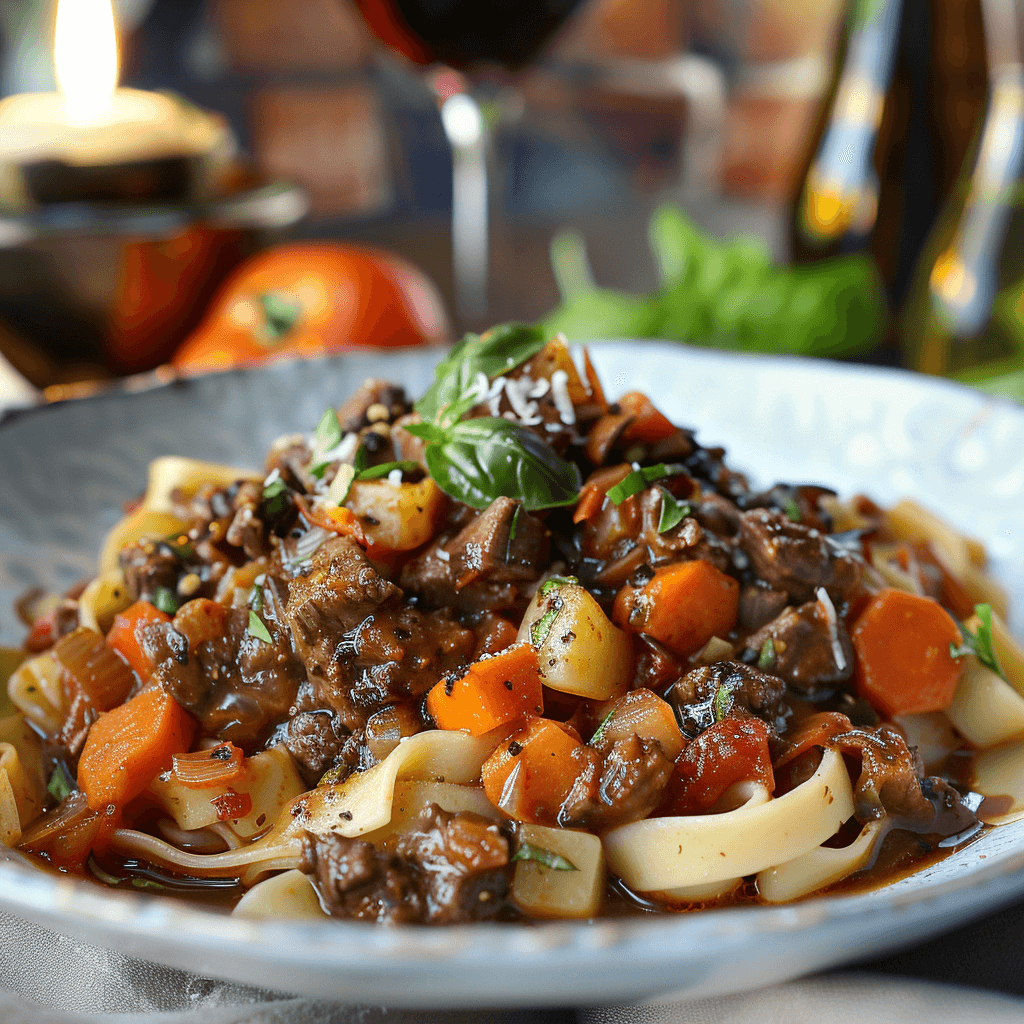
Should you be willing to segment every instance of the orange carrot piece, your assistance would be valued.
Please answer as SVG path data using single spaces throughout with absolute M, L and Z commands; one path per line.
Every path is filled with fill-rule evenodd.
M 173 755 L 189 750 L 195 727 L 193 719 L 173 698 L 158 687 L 142 691 L 125 703 L 100 716 L 90 729 L 79 763 L 78 782 L 93 810 L 103 811 L 112 804 L 119 812 L 130 801 L 140 794 L 157 774 L 171 767 Z
M 962 637 L 953 618 L 933 599 L 887 588 L 875 595 L 857 619 L 850 633 L 857 658 L 855 673 L 858 693 L 889 716 L 945 710 L 950 705 L 964 667 L 963 659 L 953 658 L 949 645 L 959 646 Z
M 616 466 L 597 470 L 585 481 L 573 517 L 573 523 L 579 523 L 594 517 L 601 511 L 608 491 L 627 477 L 632 467 L 625 463 Z
M 758 781 L 765 785 L 769 792 L 774 791 L 774 778 L 768 744 L 768 728 L 762 720 L 752 717 L 728 717 L 711 725 L 686 746 L 676 762 L 675 772 L 679 781 L 670 806 L 664 812 L 673 815 L 701 814 L 709 810 L 732 784 L 743 781 Z
M 500 745 L 482 766 L 481 778 L 488 800 L 506 814 L 518 820 L 556 826 L 559 808 L 568 795 L 577 776 L 587 768 L 588 759 L 597 759 L 597 753 L 584 746 L 580 738 L 571 727 L 547 719 L 537 718 Z
M 702 559 L 670 565 L 657 569 L 653 578 L 641 589 L 625 586 L 617 595 L 613 609 L 613 620 L 622 627 L 651 636 L 680 656 L 688 656 L 696 652 L 714 636 L 725 637 L 734 625 L 738 614 L 739 583 Z
M 602 385 L 591 360 L 588 348 L 584 346 L 583 355 L 586 380 L 591 393 L 591 401 L 599 407 L 602 412 L 607 412 L 608 404 Z
M 816 746 L 825 746 L 836 736 L 850 731 L 853 727 L 848 717 L 840 712 L 819 712 L 809 716 L 783 737 L 784 746 L 774 759 L 773 766 L 775 770 L 780 769 L 801 754 Z
M 496 654 L 485 656 L 470 665 L 465 675 L 459 679 L 450 678 L 435 685 L 428 695 L 427 708 L 440 729 L 465 730 L 477 737 L 529 714 L 541 714 L 543 710 L 542 688 L 536 649 L 529 643 L 515 644 Z
M 116 615 L 113 624 L 106 637 L 107 645 L 119 654 L 135 672 L 143 682 L 147 681 L 155 667 L 141 645 L 137 630 L 139 626 L 157 622 L 170 623 L 172 617 L 147 601 L 141 600 L 136 602 L 123 612 Z
M 678 432 L 678 428 L 661 413 L 656 408 L 647 396 L 639 392 L 629 392 L 618 401 L 622 413 L 633 417 L 632 422 L 625 428 L 623 435 L 626 439 L 652 444 L 672 436 Z

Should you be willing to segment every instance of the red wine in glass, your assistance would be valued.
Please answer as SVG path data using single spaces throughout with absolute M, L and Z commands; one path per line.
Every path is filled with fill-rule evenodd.
M 559 27 L 580 4 L 582 0 L 354 0 L 365 22 L 384 44 L 420 65 L 440 63 L 462 70 L 471 70 L 480 64 L 497 64 L 513 71 L 530 63 Z

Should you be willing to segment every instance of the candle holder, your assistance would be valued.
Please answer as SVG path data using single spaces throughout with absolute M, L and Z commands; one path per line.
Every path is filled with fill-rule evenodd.
M 0 209 L 0 350 L 36 387 L 143 371 L 163 363 L 198 323 L 217 287 L 234 266 L 258 247 L 261 236 L 292 226 L 308 212 L 306 193 L 289 182 L 263 179 L 236 167 L 227 181 L 222 178 L 216 195 L 179 201 L 113 202 L 103 201 L 50 202 L 22 210 Z

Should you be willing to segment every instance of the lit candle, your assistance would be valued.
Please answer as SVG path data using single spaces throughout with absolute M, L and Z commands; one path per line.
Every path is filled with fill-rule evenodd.
M 185 198 L 171 193 L 203 191 L 212 174 L 234 154 L 233 139 L 224 119 L 193 107 L 174 95 L 118 87 L 118 52 L 111 0 L 58 0 L 53 48 L 58 92 L 19 94 L 0 101 L 0 206 L 21 209 L 40 202 L 79 199 Z

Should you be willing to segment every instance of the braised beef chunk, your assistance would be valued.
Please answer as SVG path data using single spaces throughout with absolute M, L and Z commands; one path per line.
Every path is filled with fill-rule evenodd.
M 303 870 L 312 875 L 329 912 L 340 916 L 375 922 L 451 924 L 491 918 L 505 909 L 511 874 L 508 842 L 497 824 L 472 813 L 451 814 L 429 804 L 411 829 L 388 838 L 380 851 L 368 842 L 332 834 L 305 840 Z
M 312 679 L 324 686 L 328 695 L 344 688 L 338 659 L 353 650 L 351 633 L 378 609 L 396 605 L 402 594 L 395 585 L 380 576 L 356 542 L 347 537 L 337 537 L 324 542 L 314 553 L 308 575 L 300 576 L 291 581 L 285 616 L 296 652 L 305 664 Z M 334 705 L 338 711 L 344 710 L 345 702 L 341 700 Z
M 859 753 L 861 760 L 861 774 L 854 788 L 856 818 L 862 822 L 890 815 L 896 818 L 897 827 L 954 836 L 977 822 L 976 816 L 961 802 L 959 794 L 944 780 L 924 777 L 923 767 L 916 748 L 911 748 L 896 727 L 884 723 L 873 729 L 863 728 L 854 729 L 837 737 L 837 743 L 844 752 Z
M 162 589 L 176 594 L 178 582 L 184 570 L 184 563 L 176 549 L 169 545 L 151 541 L 144 541 L 121 550 L 120 563 L 129 593 L 133 600 L 150 600 Z
M 738 617 L 739 624 L 745 630 L 757 630 L 777 617 L 788 604 L 788 594 L 784 591 L 776 590 L 761 581 L 756 581 L 743 587 L 740 594 Z
M 403 590 L 418 597 L 427 605 L 435 608 L 454 605 L 465 612 L 524 610 L 527 600 L 524 587 L 540 578 L 549 561 L 549 533 L 541 521 L 525 511 L 519 503 L 500 496 L 489 507 L 466 523 L 454 537 L 441 539 L 404 566 L 400 580 Z
M 839 602 L 856 587 L 860 579 L 859 563 L 852 557 L 837 551 L 827 544 L 821 532 L 791 520 L 783 513 L 765 507 L 742 513 L 740 525 L 740 535 L 743 550 L 749 557 L 758 577 L 774 589 L 788 592 L 791 603 L 802 603 L 812 599 L 817 588 L 824 587 L 834 602 Z
M 258 749 L 276 722 L 286 716 L 306 672 L 291 650 L 288 634 L 272 612 L 270 601 L 261 616 L 272 638 L 270 644 L 248 632 L 249 609 L 228 609 L 219 635 L 193 645 L 178 627 L 187 628 L 178 617 L 170 624 L 155 622 L 137 628 L 141 646 L 156 666 L 152 678 L 199 720 L 202 734 L 230 740 L 250 754 Z
M 307 679 L 301 683 L 294 702 L 288 710 L 288 718 L 279 724 L 267 745 L 283 743 L 296 761 L 303 776 L 310 785 L 315 785 L 327 771 L 345 762 L 344 755 L 360 737 L 355 737 L 334 709 L 323 705 L 316 697 L 311 683 Z M 354 766 L 359 766 L 357 753 Z
M 656 741 L 639 737 L 635 733 L 605 745 L 604 749 L 587 750 L 595 756 L 580 773 L 558 813 L 559 826 L 599 831 L 644 818 L 658 806 L 672 773 L 673 763 Z
M 826 606 L 821 601 L 812 601 L 795 608 L 787 608 L 774 620 L 748 638 L 745 643 L 752 652 L 765 652 L 768 670 L 796 688 L 807 693 L 845 683 L 853 676 L 854 649 L 843 621 L 837 617 L 832 618 Z M 770 641 L 770 647 L 765 651 L 765 645 Z
M 242 549 L 248 559 L 253 560 L 269 552 L 265 526 L 259 515 L 263 492 L 262 482 L 245 481 L 238 489 L 233 502 L 233 515 L 225 534 L 225 539 L 228 544 Z
M 723 661 L 692 669 L 676 683 L 668 694 L 668 700 L 675 708 L 684 735 L 694 737 L 719 719 L 729 714 L 745 712 L 761 718 L 774 730 L 785 688 L 782 680 L 741 662 L 733 661 Z

